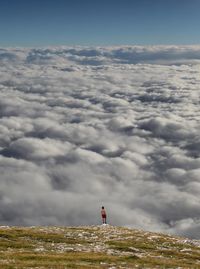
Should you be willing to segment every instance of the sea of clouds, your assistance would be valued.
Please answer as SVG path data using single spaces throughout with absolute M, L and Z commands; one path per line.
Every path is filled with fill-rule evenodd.
M 182 235 L 194 238 L 200 238 L 200 68 L 200 46 L 154 46 L 150 47 L 132 46 L 115 47 L 60 47 L 38 48 L 0 48 L 0 225 L 95 225 L 101 223 L 100 209 L 103 204 L 107 210 L 109 223 L 113 225 L 122 225 L 154 231 L 160 231 Z

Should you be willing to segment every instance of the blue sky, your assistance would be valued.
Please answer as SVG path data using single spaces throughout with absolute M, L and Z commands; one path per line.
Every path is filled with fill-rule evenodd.
M 111 45 L 138 44 L 142 45 L 157 44 L 200 44 L 200 18 L 199 14 L 200 6 L 200 0 L 102 0 L 100 1 L 94 0 L 0 0 L 0 46 L 34 46 L 57 45 Z

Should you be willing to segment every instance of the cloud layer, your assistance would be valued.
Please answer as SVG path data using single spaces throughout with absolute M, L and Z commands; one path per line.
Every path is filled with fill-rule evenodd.
M 161 231 L 199 238 L 200 224 L 200 120 L 199 101 L 200 47 L 157 46 L 152 47 L 99 47 L 95 48 L 83 47 L 70 47 L 27 49 L 0 49 L 0 199 L 1 203 L 0 214 L 0 224 L 5 225 L 73 225 L 96 224 L 100 222 L 99 209 L 103 204 L 108 212 L 110 223 L 114 225 L 124 225 L 156 231 Z

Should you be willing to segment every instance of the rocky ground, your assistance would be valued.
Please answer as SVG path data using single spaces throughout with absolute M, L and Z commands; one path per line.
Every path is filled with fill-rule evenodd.
M 108 225 L 103 225 L 99 226 L 69 227 L 14 227 L 0 226 L 0 268 L 5 269 L 20 268 L 33 268 L 37 269 L 50 268 L 54 269 L 75 268 L 106 268 L 104 269 L 127 268 L 200 268 L 200 242 L 198 241 L 161 234 L 148 232 L 120 227 L 116 227 Z

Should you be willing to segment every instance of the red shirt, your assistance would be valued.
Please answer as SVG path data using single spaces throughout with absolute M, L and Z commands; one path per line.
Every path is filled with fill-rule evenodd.
M 101 212 L 102 217 L 106 217 L 106 213 L 105 209 L 102 209 Z

